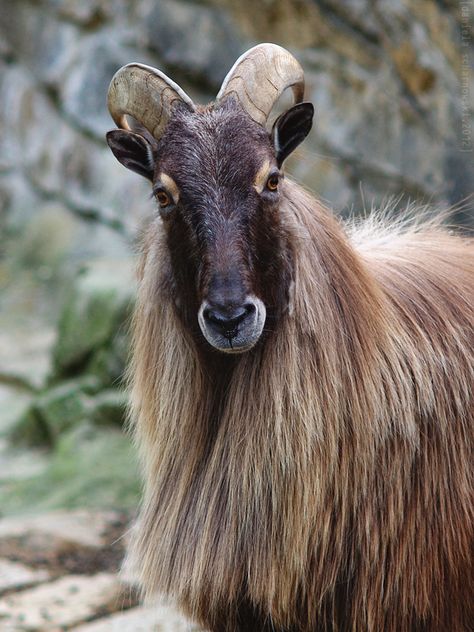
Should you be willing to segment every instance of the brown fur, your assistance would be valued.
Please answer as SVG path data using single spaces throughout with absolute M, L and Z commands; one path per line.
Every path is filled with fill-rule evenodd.
M 290 307 L 260 344 L 242 356 L 215 356 L 212 363 L 204 363 L 193 333 L 184 327 L 172 299 L 170 254 L 161 222 L 154 223 L 147 232 L 140 271 L 140 291 L 134 326 L 134 355 L 130 374 L 133 388 L 132 419 L 146 477 L 145 499 L 130 553 L 146 596 L 164 592 L 190 616 L 215 632 L 275 630 L 297 632 L 467 632 L 474 621 L 472 427 L 474 409 L 472 391 L 474 365 L 474 256 L 471 242 L 435 226 L 399 229 L 357 227 L 348 235 L 332 215 L 294 183 L 283 182 L 279 211 L 292 281 Z

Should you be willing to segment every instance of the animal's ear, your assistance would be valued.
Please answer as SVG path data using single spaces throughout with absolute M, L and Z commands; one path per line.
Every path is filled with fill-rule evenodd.
M 308 102 L 303 102 L 295 105 L 278 117 L 275 122 L 272 129 L 272 139 L 276 154 L 277 162 L 279 167 L 288 156 L 305 138 L 311 129 L 314 112 L 314 108 L 312 104 Z
M 154 164 L 153 147 L 149 140 L 145 138 L 141 135 L 127 130 L 116 129 L 106 133 L 106 139 L 109 146 L 118 161 L 127 168 L 152 181 L 154 172 Z

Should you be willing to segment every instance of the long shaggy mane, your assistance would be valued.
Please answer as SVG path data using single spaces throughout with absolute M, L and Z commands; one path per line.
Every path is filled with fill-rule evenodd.
M 292 289 L 288 309 L 273 331 L 254 350 L 217 364 L 215 371 L 202 364 L 192 335 L 182 327 L 170 292 L 171 264 L 159 221 L 147 230 L 139 272 L 139 297 L 134 322 L 131 420 L 145 475 L 144 501 L 129 553 L 145 594 L 167 594 L 189 615 L 212 630 L 245 630 L 241 612 L 245 607 L 270 630 L 344 632 L 467 631 L 474 620 L 473 558 L 473 485 L 474 261 L 472 242 L 434 223 L 402 223 L 393 228 L 387 221 L 370 219 L 344 227 L 324 207 L 288 179 L 282 186 L 281 214 L 291 256 Z

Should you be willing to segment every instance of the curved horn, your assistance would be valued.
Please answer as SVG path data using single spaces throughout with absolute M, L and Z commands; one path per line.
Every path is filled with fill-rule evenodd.
M 295 103 L 302 101 L 304 93 L 304 72 L 297 60 L 285 49 L 275 44 L 265 43 L 251 48 L 238 59 L 225 78 L 217 97 L 217 101 L 222 101 L 231 95 L 235 96 L 251 118 L 264 126 L 273 106 L 286 88 L 292 87 Z
M 118 70 L 112 79 L 109 87 L 107 101 L 110 114 L 119 128 L 130 129 L 126 119 L 126 115 L 133 117 L 149 131 L 157 140 L 162 136 L 174 107 L 180 103 L 184 103 L 192 110 L 196 109 L 193 102 L 183 90 L 163 73 L 152 67 L 137 63 L 130 63 Z

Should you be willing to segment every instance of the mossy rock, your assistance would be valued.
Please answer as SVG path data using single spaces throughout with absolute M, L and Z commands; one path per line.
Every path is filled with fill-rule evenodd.
M 130 439 L 121 430 L 112 428 L 97 428 L 84 424 L 65 433 L 59 440 L 52 452 L 47 466 L 41 474 L 29 478 L 11 481 L 7 486 L 0 486 L 0 506 L 4 515 L 11 514 L 40 512 L 63 508 L 86 508 L 91 507 L 122 509 L 136 509 L 140 495 L 140 484 L 137 463 L 138 459 Z
M 129 338 L 127 328 L 123 325 L 113 337 L 109 344 L 96 350 L 93 354 L 85 369 L 86 372 L 96 377 L 100 382 L 104 388 L 107 388 L 119 385 L 123 382 L 126 366 L 129 355 Z
M 49 430 L 36 409 L 33 403 L 19 418 L 17 422 L 12 427 L 9 434 L 9 438 L 12 443 L 16 445 L 41 446 L 47 444 L 52 444 L 52 439 Z
M 127 404 L 128 398 L 125 392 L 115 389 L 108 389 L 98 394 L 91 402 L 92 410 L 90 419 L 93 424 L 98 426 L 109 425 L 123 426 L 127 413 Z
M 88 419 L 91 410 L 90 399 L 84 392 L 80 383 L 72 381 L 63 383 L 48 391 L 38 398 L 35 408 L 41 418 L 47 426 L 54 441 L 62 432 L 75 426 Z
M 128 320 L 133 302 L 133 277 L 131 264 L 128 260 L 120 261 L 101 260 L 91 263 L 80 272 L 67 297 L 59 321 L 57 342 L 53 351 L 54 373 L 56 377 L 78 374 L 83 371 L 99 349 L 112 348 L 114 338 Z
M 10 437 L 14 443 L 31 445 L 54 444 L 62 433 L 88 420 L 91 416 L 93 409 L 93 395 L 97 393 L 101 383 L 93 376 L 85 376 L 80 379 L 67 381 L 57 384 L 36 397 L 30 406 L 13 427 Z

